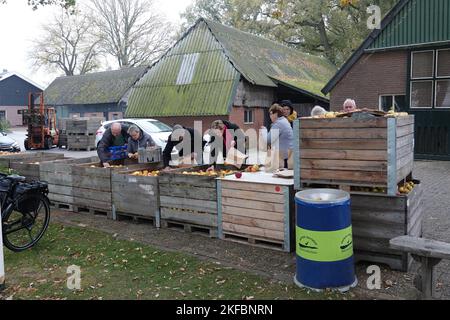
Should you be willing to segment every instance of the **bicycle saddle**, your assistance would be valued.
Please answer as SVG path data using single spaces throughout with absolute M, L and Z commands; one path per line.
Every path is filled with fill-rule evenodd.
M 25 182 L 26 180 L 27 179 L 23 176 L 15 175 L 9 175 L 11 176 L 7 176 L 6 179 L 8 179 L 14 182 Z

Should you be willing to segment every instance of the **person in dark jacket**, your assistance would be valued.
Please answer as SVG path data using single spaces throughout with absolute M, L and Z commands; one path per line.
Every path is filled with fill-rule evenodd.
M 184 157 L 184 150 L 189 147 L 184 145 L 183 141 L 190 141 L 191 160 L 196 160 L 198 164 L 202 163 L 203 150 L 206 143 L 203 139 L 200 133 L 191 128 L 184 127 L 178 124 L 174 126 L 172 134 L 169 136 L 168 141 L 165 148 L 163 152 L 163 160 L 165 169 L 168 169 L 171 159 L 171 155 L 175 147 L 177 147 L 179 157 Z M 202 141 L 202 146 L 201 153 L 199 154 L 195 152 L 195 145 L 196 141 Z
M 157 146 L 151 136 L 145 133 L 139 128 L 136 126 L 131 126 L 128 130 L 129 137 L 128 142 L 127 151 L 129 159 L 138 159 L 138 149 L 142 148 L 152 147 Z
M 120 123 L 113 123 L 111 127 L 105 131 L 101 140 L 98 145 L 97 152 L 101 162 L 104 167 L 110 167 L 109 160 L 111 155 L 109 151 L 109 147 L 119 146 L 123 146 L 127 144 L 128 138 L 128 133 L 122 127 Z
M 223 138 L 223 146 L 222 150 L 223 156 L 225 159 L 230 148 L 235 148 L 242 153 L 245 154 L 245 134 L 242 129 L 240 129 L 238 125 L 225 120 L 217 120 L 212 123 L 211 127 L 211 131 L 213 140 L 215 136 Z M 211 156 L 215 159 L 215 149 Z

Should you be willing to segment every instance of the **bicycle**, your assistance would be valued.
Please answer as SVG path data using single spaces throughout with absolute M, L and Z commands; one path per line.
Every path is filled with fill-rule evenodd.
M 49 192 L 47 183 L 38 181 L 32 182 L 26 182 L 25 177 L 14 175 L 9 175 L 0 174 L 0 203 L 1 209 L 3 242 L 6 247 L 14 252 L 21 252 L 31 248 L 42 238 L 49 225 L 50 219 L 50 202 L 47 196 Z

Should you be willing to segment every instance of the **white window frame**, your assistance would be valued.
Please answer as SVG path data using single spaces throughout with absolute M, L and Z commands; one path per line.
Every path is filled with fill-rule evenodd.
M 406 99 L 406 94 L 383 94 L 379 95 L 379 111 L 383 111 L 382 108 L 382 98 L 385 97 L 392 97 L 393 99 L 393 106 L 391 106 L 391 109 L 394 105 L 395 107 L 395 97 L 398 96 L 405 96 L 405 101 Z
M 433 94 L 431 97 L 430 106 L 428 107 L 413 107 L 412 104 L 412 85 L 413 83 L 426 82 L 431 82 L 432 84 L 432 92 L 435 92 L 435 82 L 432 78 L 431 80 L 420 80 L 418 81 L 414 80 L 410 81 L 410 94 L 409 92 L 410 98 L 410 109 L 433 109 Z
M 254 124 L 254 110 L 250 108 L 248 109 L 244 109 L 244 124 Z M 250 112 L 251 116 L 251 122 L 246 122 L 246 113 L 249 112 Z
M 450 82 L 450 78 L 446 77 L 444 78 L 438 78 L 438 80 L 435 80 L 434 83 L 434 109 L 437 110 L 443 110 L 450 109 L 450 105 L 449 107 L 438 107 L 437 104 L 437 82 L 442 81 L 446 81 Z
M 435 65 L 436 59 L 436 55 L 435 50 L 423 50 L 421 51 L 412 51 L 411 54 L 411 62 L 410 79 L 411 81 L 416 80 L 433 79 L 436 71 L 435 67 L 437 66 Z M 414 54 L 419 53 L 424 53 L 427 52 L 432 52 L 433 54 L 433 60 L 432 64 L 433 68 L 432 75 L 431 77 L 427 77 L 413 78 L 413 74 L 414 58 Z
M 438 68 L 439 52 L 444 51 L 449 51 L 450 53 L 450 48 L 446 48 L 448 49 L 438 49 L 436 50 L 435 59 L 436 60 L 435 67 L 435 78 L 438 79 L 446 79 L 450 78 L 450 75 L 444 76 L 438 76 Z

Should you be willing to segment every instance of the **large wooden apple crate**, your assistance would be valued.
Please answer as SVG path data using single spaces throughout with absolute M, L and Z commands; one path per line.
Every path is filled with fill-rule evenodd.
M 218 180 L 219 233 L 220 239 L 253 245 L 281 251 L 290 252 L 295 248 L 294 241 L 295 224 L 294 181 L 290 179 L 273 178 L 271 174 L 261 173 L 244 173 L 241 180 L 232 175 Z
M 186 169 L 180 169 L 164 173 L 159 177 L 160 201 L 161 227 L 166 228 L 179 229 L 188 232 L 198 233 L 207 235 L 211 237 L 217 237 L 218 223 L 217 192 L 217 177 L 213 176 L 182 175 L 184 171 L 198 171 L 207 169 L 210 165 L 204 165 Z M 217 170 L 233 168 L 218 165 Z
M 14 170 L 18 174 L 27 178 L 28 181 L 35 180 L 40 180 L 41 176 L 40 175 L 40 167 L 41 163 L 45 162 L 50 161 L 60 160 L 65 158 L 63 153 L 40 153 L 35 156 L 36 157 L 23 159 L 16 161 L 11 160 L 10 165 L 10 169 Z
M 111 180 L 112 188 L 113 220 L 120 220 L 128 218 L 150 220 L 156 228 L 160 228 L 159 199 L 159 188 L 157 176 L 136 176 L 130 175 L 134 172 L 144 170 L 153 171 L 158 170 L 162 167 L 160 163 L 153 163 L 151 164 L 144 164 L 138 167 L 133 167 L 133 170 L 128 170 L 113 172 Z
M 77 212 L 83 212 L 100 215 L 106 215 L 109 219 L 113 219 L 112 204 L 112 186 L 111 181 L 112 173 L 127 170 L 131 170 L 135 167 L 139 168 L 139 165 L 132 165 L 117 167 L 105 168 L 101 166 L 99 162 L 82 164 L 72 166 L 74 210 Z
M 10 166 L 11 162 L 15 162 L 26 161 L 36 159 L 43 156 L 44 152 L 22 152 L 20 153 L 16 153 L 5 155 L 0 155 L 0 167 L 3 168 L 10 169 Z
M 301 119 L 296 121 L 294 125 L 294 133 L 295 187 L 298 191 L 308 184 L 338 185 L 346 187 L 355 186 L 384 188 L 389 195 L 395 195 L 397 191 L 397 184 L 410 175 L 413 169 L 414 153 L 414 116 L 405 116 L 397 118 L 388 118 L 382 117 L 365 120 L 361 120 L 350 118 L 322 119 Z
M 392 196 L 388 195 L 376 194 L 353 193 L 351 196 L 351 204 L 355 257 L 355 261 L 366 261 L 374 263 L 381 263 L 389 265 L 392 269 L 407 272 L 411 264 L 412 260 L 409 254 L 394 250 L 389 247 L 389 240 L 396 237 L 406 235 L 418 237 L 422 237 L 422 223 L 424 211 L 422 205 L 422 196 L 423 192 L 419 181 L 414 181 L 417 183 L 412 192 L 407 195 Z
M 53 206 L 60 210 L 73 211 L 74 201 L 72 166 L 78 164 L 98 162 L 99 158 L 95 156 L 93 157 L 75 159 L 68 159 L 45 162 L 40 163 L 40 180 L 48 182 L 49 190 L 49 194 L 48 196 Z

